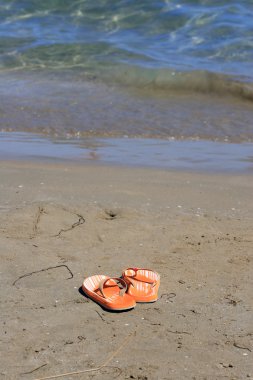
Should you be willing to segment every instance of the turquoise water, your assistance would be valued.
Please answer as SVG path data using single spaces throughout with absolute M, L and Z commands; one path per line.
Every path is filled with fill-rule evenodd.
M 35 0 L 0 0 L 0 70 L 27 68 L 25 69 L 44 68 L 60 70 L 66 68 L 81 69 L 91 74 L 111 76 L 113 70 L 118 79 L 134 81 L 142 72 L 142 82 L 154 81 L 158 76 L 161 83 L 180 72 L 202 71 L 230 75 L 242 81 L 252 82 L 253 76 L 252 68 L 253 54 L 253 4 L 251 0 L 233 1 L 196 0 L 184 1 L 168 0 L 160 1 L 102 0 L 95 2 L 91 0 L 45 0 L 40 2 Z

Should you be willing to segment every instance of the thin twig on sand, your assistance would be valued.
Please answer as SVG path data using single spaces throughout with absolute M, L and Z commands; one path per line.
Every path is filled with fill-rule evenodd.
M 112 360 L 123 348 L 123 347 L 127 345 L 130 341 L 136 334 L 136 329 L 135 331 L 129 334 L 124 340 L 118 349 L 111 354 L 108 358 L 101 366 L 94 368 L 88 369 L 72 372 L 64 373 L 56 375 L 49 376 L 41 378 L 33 379 L 36 380 L 46 380 L 58 378 L 63 377 L 76 375 L 84 373 L 92 372 L 101 370 L 103 368 L 107 367 L 108 365 Z

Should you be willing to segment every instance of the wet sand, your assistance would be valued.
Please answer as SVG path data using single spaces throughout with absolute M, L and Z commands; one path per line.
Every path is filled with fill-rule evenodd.
M 136 168 L 123 168 L 65 163 L 55 164 L 0 161 L 0 179 L 1 325 L 0 379 L 33 379 L 101 366 L 124 342 L 124 346 L 102 370 L 64 378 L 133 379 L 253 379 L 253 313 L 252 308 L 253 230 L 253 176 L 218 174 L 209 175 Z M 127 266 L 151 267 L 161 274 L 160 298 L 155 304 L 138 304 L 134 310 L 122 313 L 108 313 L 79 292 L 84 277 L 100 273 L 118 277 Z

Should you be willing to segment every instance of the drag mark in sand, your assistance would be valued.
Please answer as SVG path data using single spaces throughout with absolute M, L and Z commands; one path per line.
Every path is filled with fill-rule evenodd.
M 35 238 L 36 234 L 37 236 L 38 230 L 38 226 L 40 222 L 41 217 L 42 215 L 45 211 L 43 207 L 39 206 L 38 209 L 38 210 L 35 216 L 35 220 L 33 224 L 33 236 L 32 234 L 31 239 Z
M 246 350 L 250 352 L 252 352 L 252 350 L 250 348 L 241 346 L 235 342 L 234 341 L 233 346 L 239 349 Z
M 99 312 L 95 310 L 96 313 L 98 314 L 102 321 L 107 323 L 108 324 L 110 323 L 108 322 L 107 322 Z
M 71 277 L 66 278 L 68 279 L 72 279 L 74 276 L 72 272 L 67 265 L 63 264 L 59 265 L 46 268 L 36 271 L 25 274 L 19 277 L 14 281 L 12 285 L 18 288 L 16 284 L 17 282 L 23 278 L 33 275 L 38 273 L 47 271 L 51 269 L 56 269 L 61 267 L 65 267 L 68 271 L 69 272 Z
M 178 334 L 182 334 L 191 335 L 191 333 L 184 331 L 179 331 L 175 330 L 177 331 L 167 330 L 168 333 Z
M 33 373 L 38 370 L 46 366 L 47 364 L 46 363 L 30 371 L 21 373 L 21 375 L 24 375 Z
M 160 297 L 159 299 L 163 299 L 161 298 L 166 297 L 166 301 L 164 302 L 172 302 L 172 303 L 174 302 L 170 299 L 174 299 L 172 298 L 176 297 L 176 293 L 172 292 L 174 293 L 163 293 Z
M 85 223 L 85 220 L 82 215 L 78 214 L 76 214 L 79 219 L 77 222 L 73 223 L 71 227 L 66 229 L 62 229 L 55 235 L 52 236 L 54 237 L 60 237 L 62 233 L 70 231 L 79 226 Z

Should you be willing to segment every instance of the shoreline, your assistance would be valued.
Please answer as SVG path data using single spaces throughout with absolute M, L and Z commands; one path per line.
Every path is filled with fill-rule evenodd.
M 108 137 L 68 138 L 52 137 L 29 133 L 5 132 L 0 132 L 0 160 L 34 160 L 37 162 L 66 162 L 78 164 L 82 164 L 109 165 L 121 167 L 143 167 L 177 171 L 183 171 L 209 173 L 241 173 L 251 175 L 253 172 L 252 143 L 244 143 L 236 144 L 234 143 L 202 140 L 188 140 L 137 138 L 131 138 L 127 137 L 115 138 Z
M 206 174 L 152 169 L 89 165 L 78 165 L 67 162 L 57 163 L 0 161 L 0 190 L 1 314 L 2 326 L 1 333 L 0 378 L 13 380 L 22 377 L 31 379 L 97 367 L 116 351 L 129 334 L 135 333 L 135 337 L 124 350 L 112 359 L 111 366 L 103 369 L 99 375 L 105 379 L 117 378 L 156 379 L 220 379 L 227 376 L 237 379 L 253 377 L 252 366 L 253 339 L 252 332 L 252 284 L 253 257 L 252 253 L 253 203 L 252 194 L 253 176 L 239 174 Z M 138 304 L 134 310 L 118 314 L 106 312 L 79 292 L 83 279 L 92 274 L 120 275 L 122 270 L 130 266 L 150 267 L 161 274 L 160 300 L 153 304 Z M 74 277 L 69 279 L 68 267 Z M 81 216 L 85 223 L 77 223 Z

